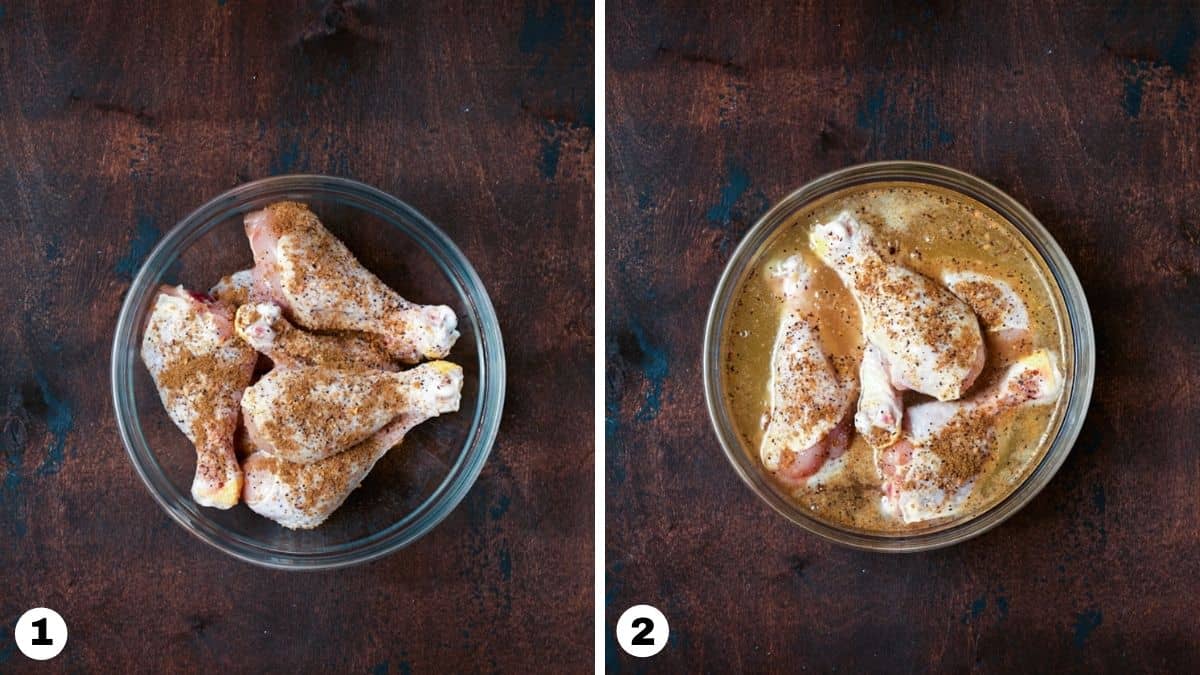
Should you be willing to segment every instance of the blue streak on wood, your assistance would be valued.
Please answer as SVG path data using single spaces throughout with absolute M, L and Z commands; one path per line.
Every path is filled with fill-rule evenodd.
M 1122 107 L 1128 116 L 1135 119 L 1139 116 L 1142 105 L 1144 83 L 1144 79 L 1143 75 L 1137 72 L 1136 66 L 1133 73 L 1126 78 L 1124 85 L 1124 93 L 1122 101 Z
M 983 595 L 973 600 L 970 606 L 969 611 L 963 614 L 962 623 L 967 624 L 972 620 L 980 617 L 987 608 L 987 600 L 986 595 Z
M 1197 41 L 1198 35 L 1198 26 L 1190 8 L 1185 7 L 1184 14 L 1174 35 L 1171 40 L 1162 50 L 1162 60 L 1175 72 L 1181 74 L 1185 73 L 1191 57 L 1191 52 Z
M 1103 618 L 1102 611 L 1091 609 L 1077 614 L 1074 626 L 1074 640 L 1075 646 L 1081 648 L 1092 633 L 1097 628 L 1103 623 Z
M 538 12 L 538 2 L 526 2 L 524 17 L 518 39 L 518 47 L 522 53 L 531 54 L 544 49 L 552 49 L 558 47 L 564 39 L 566 30 L 566 20 L 561 6 L 551 2 L 546 8 L 544 13 Z
M 606 440 L 613 441 L 619 429 L 620 421 L 620 404 L 621 384 L 619 374 L 616 369 L 606 369 L 605 405 L 606 423 Z M 619 357 L 620 349 L 614 331 L 610 331 L 606 340 L 606 352 L 605 357 L 607 363 L 615 363 Z
M 13 534 L 18 538 L 23 537 L 27 531 L 20 487 L 23 482 L 22 470 L 25 452 L 28 442 L 28 436 L 23 416 L 13 416 L 3 427 L 0 445 L 4 447 L 5 473 L 0 496 L 0 505 L 4 520 L 11 525 Z
M 708 210 L 707 217 L 710 222 L 720 225 L 728 225 L 732 218 L 732 212 L 735 205 L 748 189 L 750 184 L 750 177 L 744 168 L 732 162 L 727 162 L 727 179 L 725 185 L 721 188 L 719 201 Z
M 985 596 L 981 596 L 973 601 L 970 609 L 971 615 L 974 618 L 979 617 L 987 607 L 987 600 Z
M 619 428 L 619 407 L 612 397 L 607 397 L 606 406 L 606 415 L 605 419 L 606 433 L 606 440 L 614 439 Z
M 47 452 L 46 459 L 36 472 L 40 475 L 46 476 L 56 474 L 61 468 L 64 458 L 64 452 L 66 440 L 74 425 L 74 412 L 73 405 L 68 401 L 57 396 L 51 391 L 48 382 L 43 373 L 35 372 L 34 377 L 46 407 L 46 421 L 48 429 L 53 437 Z
M 624 563 L 618 559 L 610 565 L 610 569 L 606 572 L 605 595 L 605 604 L 606 608 L 614 607 L 617 594 L 621 591 L 623 584 L 618 575 L 623 571 Z M 609 673 L 620 672 L 620 662 L 617 644 L 612 626 L 606 622 L 605 633 L 605 651 L 606 665 Z
M 15 651 L 15 639 L 12 630 L 7 626 L 0 626 L 0 654 L 0 664 L 7 663 L 11 658 Z M 0 13 L 0 18 L 2 18 L 2 13 Z
M 595 107 L 594 97 L 590 91 L 585 93 L 581 96 L 577 105 L 577 114 L 583 126 L 589 129 L 594 128 Z
M 652 200 L 651 195 L 648 190 L 642 190 L 637 196 L 637 206 L 639 210 L 645 211 L 649 210 L 652 204 Z
M 493 520 L 500 520 L 508 510 L 512 500 L 506 495 L 501 495 L 498 500 L 498 505 L 490 509 L 490 513 Z
M 620 399 L 621 395 L 620 376 L 615 369 L 607 369 L 605 395 L 605 435 L 607 446 L 606 460 L 609 484 L 617 488 L 624 484 L 626 476 L 620 444 L 615 441 L 620 428 Z M 618 358 L 619 350 L 616 339 L 611 335 L 606 341 L 606 361 L 614 364 Z
M 657 346 L 650 342 L 642 326 L 638 323 L 632 321 L 631 330 L 642 356 L 639 367 L 648 384 L 648 388 L 645 400 L 635 416 L 635 420 L 641 422 L 647 422 L 656 418 L 661 409 L 661 400 L 663 387 L 669 372 L 668 356 L 665 348 Z
M 918 103 L 918 113 L 923 123 L 924 127 L 919 144 L 920 149 L 927 153 L 932 152 L 936 144 L 943 147 L 950 145 L 954 139 L 953 135 L 942 123 L 932 99 L 926 99 Z
M 161 233 L 154 223 L 154 217 L 143 215 L 138 217 L 134 236 L 130 243 L 128 253 L 118 261 L 115 268 L 116 274 L 131 281 L 161 236 Z
M 538 55 L 536 64 L 531 69 L 532 74 L 537 77 L 544 75 L 552 53 L 562 45 L 566 32 L 566 18 L 562 7 L 554 3 L 549 4 L 544 12 L 540 12 L 536 2 L 526 2 L 524 17 L 518 37 L 518 48 L 522 54 Z
M 879 128 L 882 124 L 883 112 L 886 101 L 886 88 L 881 85 L 869 93 L 855 116 L 858 128 L 865 130 L 871 130 Z
M 540 154 L 539 167 L 543 176 L 546 180 L 551 181 L 556 177 L 562 143 L 561 137 L 555 134 L 548 138 L 543 140 Z
M 5 455 L 6 465 L 6 471 L 3 486 L 6 495 L 15 495 L 22 481 L 21 469 L 24 459 L 24 451 L 27 441 L 27 437 L 24 425 L 19 418 L 13 422 L 11 430 L 7 427 L 3 430 L 7 437 L 2 440 L 7 447 Z
M 276 157 L 271 163 L 269 170 L 272 175 L 276 175 L 292 173 L 295 168 L 301 163 L 301 155 L 299 139 L 293 138 L 289 141 L 285 141 Z
M 2 494 L 0 492 L 0 506 L 6 506 L 6 516 L 13 527 L 14 534 L 18 537 L 23 537 L 26 532 L 26 524 L 18 501 L 20 497 L 20 487 L 22 482 L 21 467 L 23 459 L 23 454 L 21 446 L 15 444 L 7 453 L 7 464 Z
M 501 549 L 499 553 L 499 568 L 504 581 L 511 581 L 512 575 L 512 564 L 510 552 L 506 549 Z
M 22 479 L 20 472 L 20 464 L 22 457 L 22 453 L 10 451 L 8 458 L 8 464 L 5 476 L 4 487 L 6 493 L 14 493 L 19 489 Z

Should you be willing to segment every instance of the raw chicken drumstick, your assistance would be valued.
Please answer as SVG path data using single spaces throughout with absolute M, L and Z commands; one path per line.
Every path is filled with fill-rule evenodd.
M 861 390 L 854 422 L 855 428 L 873 448 L 887 448 L 899 439 L 903 418 L 903 403 L 899 393 L 894 387 L 888 374 L 887 362 L 881 350 L 873 344 L 868 343 L 860 367 L 860 384 Z
M 1029 346 L 1029 316 L 1024 302 L 1007 282 L 972 271 L 947 272 L 942 275 L 942 282 L 973 311 L 987 335 L 993 356 L 1000 356 L 998 363 L 1009 364 Z M 868 343 L 860 369 L 861 394 L 855 419 L 856 428 L 873 448 L 884 449 L 897 442 L 902 428 L 903 403 L 889 376 L 886 358 L 875 345 Z
M 989 332 L 1016 331 L 1027 331 L 1029 327 L 1028 311 L 1023 300 L 1006 281 L 973 271 L 947 272 L 942 275 L 942 281 L 950 291 L 967 303 L 977 316 L 984 329 Z
M 412 405 L 372 436 L 348 450 L 318 461 L 303 465 L 290 463 L 262 451 L 251 454 L 244 463 L 246 478 L 243 499 L 252 510 L 288 528 L 310 529 L 317 526 L 339 507 L 385 453 L 400 442 L 405 434 L 418 424 L 434 416 L 458 410 L 463 380 L 461 367 L 445 362 L 433 362 L 417 369 L 423 373 L 422 380 L 413 387 L 421 392 L 412 398 Z
M 233 439 L 238 420 L 239 399 L 251 379 L 257 354 L 234 335 L 229 308 L 205 296 L 191 293 L 181 287 L 162 287 L 156 299 L 142 340 L 141 355 L 158 389 L 160 397 L 170 417 L 196 447 L 197 465 L 191 491 L 196 502 L 204 506 L 226 509 L 236 504 L 242 488 L 242 475 L 234 451 Z
M 976 479 L 995 452 L 997 418 L 1022 406 L 1050 404 L 1056 399 L 1063 385 L 1062 377 L 1055 365 L 1052 353 L 1040 350 L 1015 362 L 996 385 L 967 399 L 953 402 L 930 402 L 911 407 L 907 412 L 904 439 L 884 451 L 876 451 L 876 460 L 884 481 L 883 507 L 885 512 L 899 515 L 906 524 L 955 515 L 968 497 Z
M 275 368 L 245 390 L 241 403 L 248 438 L 256 447 L 286 461 L 305 464 L 326 458 L 364 441 L 405 410 L 430 405 L 422 399 L 441 394 L 426 384 L 447 370 L 462 371 L 457 366 L 443 362 L 429 362 L 402 373 L 377 370 L 341 370 L 319 367 Z
M 335 335 L 312 334 L 294 326 L 283 316 L 281 308 L 273 303 L 251 303 L 241 305 L 236 312 L 235 327 L 237 335 L 259 352 L 271 358 L 277 368 L 288 368 L 302 366 L 321 366 L 340 369 L 361 368 L 394 371 L 398 369 L 377 337 L 361 333 L 346 333 Z
M 853 383 L 843 382 L 835 371 L 818 337 L 809 289 L 811 272 L 801 256 L 795 255 L 779 263 L 772 272 L 773 281 L 784 301 L 783 316 L 773 351 L 769 388 L 771 403 L 760 453 L 763 466 L 787 483 L 799 483 L 821 469 L 826 460 L 841 455 L 848 445 L 849 436 L 845 423 L 853 398 Z
M 409 363 L 445 357 L 459 335 L 454 312 L 448 306 L 417 305 L 406 300 L 361 266 L 344 244 L 327 231 L 306 205 L 290 202 L 280 202 L 245 216 L 245 227 L 255 259 L 256 298 L 268 298 L 282 307 L 297 324 L 309 330 L 355 330 L 381 335 L 392 358 Z
M 993 356 L 1001 356 L 1000 361 L 1009 362 L 1017 355 L 1028 350 L 1031 345 L 1031 334 L 1029 313 L 1023 299 L 1006 281 L 973 271 L 945 272 L 942 279 L 947 288 L 971 307 L 989 338 L 989 344 L 993 351 Z
M 985 350 L 978 322 L 968 305 L 932 280 L 900 265 L 885 261 L 874 247 L 871 229 L 844 212 L 831 222 L 817 226 L 812 232 L 811 247 L 824 262 L 835 270 L 855 299 L 861 311 L 864 337 L 881 351 L 886 361 L 892 383 L 897 389 L 911 389 L 944 401 L 959 399 L 978 376 L 984 364 Z

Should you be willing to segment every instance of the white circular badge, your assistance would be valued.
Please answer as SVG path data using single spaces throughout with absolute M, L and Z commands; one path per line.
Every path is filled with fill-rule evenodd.
M 619 618 L 616 627 L 616 637 L 619 645 L 627 653 L 635 657 L 644 658 L 656 655 L 665 647 L 669 636 L 669 625 L 664 615 L 656 608 L 650 605 L 641 604 L 629 608 Z
M 61 653 L 67 642 L 68 632 L 66 624 L 61 615 L 49 608 L 40 607 L 26 611 L 19 619 L 14 630 L 14 640 L 22 653 L 30 659 L 42 661 L 51 659 Z

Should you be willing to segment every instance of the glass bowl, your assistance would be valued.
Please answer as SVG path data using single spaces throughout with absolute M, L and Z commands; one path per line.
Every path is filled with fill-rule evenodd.
M 491 301 L 470 263 L 444 233 L 409 205 L 372 187 L 347 179 L 310 175 L 272 177 L 241 185 L 206 203 L 174 227 L 152 251 L 128 290 L 116 327 L 111 362 L 112 393 L 120 435 L 137 472 L 160 506 L 189 532 L 230 555 L 266 567 L 289 569 L 327 569 L 365 562 L 392 553 L 429 532 L 459 504 L 480 473 L 497 435 L 505 389 L 505 359 L 499 327 Z M 343 240 L 364 266 L 408 299 L 421 304 L 447 304 L 457 312 L 461 335 L 448 358 L 465 369 L 460 411 L 426 421 L 409 433 L 401 444 L 385 455 L 343 505 L 320 528 L 304 531 L 290 531 L 240 505 L 228 510 L 199 507 L 189 496 L 195 461 L 194 448 L 167 416 L 153 382 L 138 353 L 152 299 L 161 284 L 181 284 L 204 292 L 223 276 L 252 266 L 252 256 L 242 225 L 243 214 L 283 199 L 307 203 L 331 232 Z
M 703 372 L 707 409 L 718 440 L 735 471 L 757 496 L 797 525 L 837 543 L 865 550 L 900 552 L 926 550 L 952 545 L 983 533 L 1012 516 L 1044 488 L 1065 460 L 1082 427 L 1092 392 L 1094 373 L 1094 334 L 1087 302 L 1078 278 L 1059 246 L 1034 216 L 1010 196 L 981 179 L 941 165 L 907 161 L 890 161 L 856 165 L 822 176 L 790 194 L 761 217 L 741 241 L 720 278 L 710 308 L 705 331 Z M 1034 468 L 1006 497 L 979 513 L 914 532 L 881 533 L 853 530 L 821 521 L 798 506 L 760 467 L 756 449 L 745 448 L 730 418 L 720 363 L 724 327 L 736 289 L 776 231 L 789 225 L 793 216 L 813 201 L 840 190 L 865 183 L 894 181 L 925 183 L 960 192 L 991 208 L 1023 234 L 1050 270 L 1063 298 L 1067 323 L 1064 341 L 1068 354 L 1063 355 L 1067 404 L 1056 430 L 1051 431 L 1052 442 Z

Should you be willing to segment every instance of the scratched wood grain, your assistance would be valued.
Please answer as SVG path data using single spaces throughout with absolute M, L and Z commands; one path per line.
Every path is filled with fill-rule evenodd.
M 1178 3 L 1012 3 L 718 2 L 701 9 L 692 3 L 617 0 L 608 4 L 607 532 L 608 666 L 611 672 L 914 671 L 1193 671 L 1200 656 L 1200 623 L 1193 618 L 1200 589 L 1200 386 L 1200 45 L 1200 7 Z M 772 202 L 820 174 L 861 161 L 906 158 L 946 163 L 990 180 L 1031 208 L 1065 249 L 1086 289 L 1097 327 L 1096 392 L 1083 433 L 1059 475 L 1024 511 L 988 535 L 946 551 L 890 557 L 845 550 L 795 528 L 754 497 L 729 468 L 710 430 L 703 401 L 700 366 L 703 318 L 718 276 L 738 239 Z M 622 654 L 610 630 L 624 608 L 643 601 L 657 605 L 669 618 L 673 640 L 660 656 L 644 662 Z
M 586 2 L 419 3 L 186 1 L 143 3 L 0 0 L 0 294 L 0 463 L 0 672 L 31 665 L 14 647 L 11 628 L 22 611 L 38 604 L 56 608 L 70 624 L 70 643 L 54 665 L 69 671 L 131 672 L 159 663 L 166 672 L 514 672 L 542 662 L 576 672 L 592 668 L 592 475 L 592 7 Z M 430 535 L 404 551 L 376 563 L 335 573 L 286 574 L 250 567 L 207 547 L 171 522 L 140 483 L 122 450 L 108 396 L 108 350 L 122 296 L 144 256 L 165 231 L 203 201 L 247 179 L 292 172 L 330 173 L 359 179 L 407 200 L 446 230 L 471 259 L 491 294 L 506 338 L 510 386 L 500 436 L 488 465 L 463 504 Z

